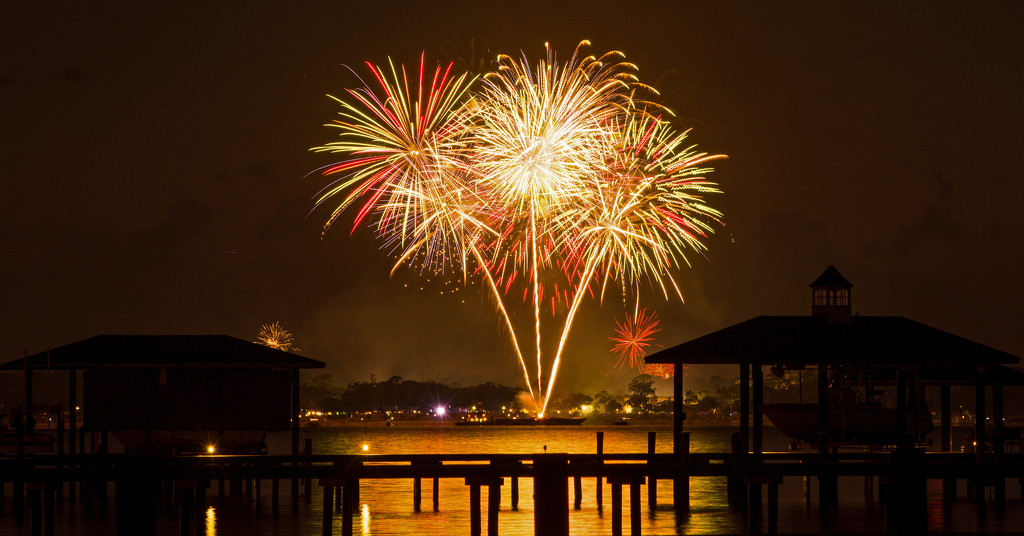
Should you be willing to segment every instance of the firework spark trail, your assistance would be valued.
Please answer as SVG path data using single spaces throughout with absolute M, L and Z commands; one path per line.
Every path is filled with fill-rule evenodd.
M 458 266 L 466 280 L 471 272 L 485 282 L 507 327 L 529 391 L 542 417 L 553 392 L 564 347 L 584 296 L 602 299 L 611 282 L 620 285 L 624 302 L 631 293 L 635 298 L 633 318 L 640 317 L 640 282 L 646 278 L 668 298 L 671 290 L 683 297 L 669 270 L 688 264 L 687 251 L 704 252 L 703 241 L 722 216 L 702 199 L 720 190 L 702 176 L 712 171 L 705 163 L 716 158 L 682 145 L 687 133 L 677 133 L 659 116 L 670 111 L 637 95 L 657 92 L 637 80 L 635 66 L 623 61 L 621 52 L 583 57 L 583 41 L 566 64 L 557 62 L 551 48 L 533 68 L 526 58 L 498 57 L 496 70 L 479 78 L 479 87 L 471 90 L 467 75 L 453 76 L 451 64 L 428 75 L 421 55 L 416 88 L 410 89 L 409 76 L 389 62 L 390 74 L 368 63 L 375 85 L 349 91 L 335 126 L 341 130 L 341 140 L 313 150 L 345 153 L 347 159 L 323 169 L 324 175 L 342 175 L 316 196 L 316 208 L 340 197 L 326 221 L 325 232 L 348 207 L 361 199 L 353 227 L 369 220 L 398 259 L 394 266 L 420 264 L 420 273 Z M 536 377 L 533 383 L 505 298 L 520 295 L 532 310 L 532 327 L 535 332 Z M 565 311 L 555 352 L 543 353 L 541 306 L 548 284 L 553 317 L 564 300 Z M 545 383 L 543 354 L 552 356 Z

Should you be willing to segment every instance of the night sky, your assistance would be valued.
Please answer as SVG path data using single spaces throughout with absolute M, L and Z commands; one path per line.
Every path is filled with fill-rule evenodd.
M 1023 10 L 1020 4 L 845 2 L 730 3 L 727 7 L 676 3 L 562 3 L 345 2 L 247 3 L 234 8 L 204 3 L 126 3 L 117 9 L 93 3 L 7 2 L 0 9 L 0 170 L 0 360 L 5 361 L 100 334 L 226 334 L 253 341 L 261 324 L 277 321 L 293 333 L 301 354 L 324 361 L 339 382 L 397 376 L 472 384 L 489 381 L 523 385 L 504 330 L 486 295 L 473 285 L 453 295 L 447 285 L 404 269 L 389 278 L 390 262 L 371 232 L 340 225 L 321 239 L 322 213 L 310 213 L 312 196 L 325 180 L 312 171 L 337 159 L 307 149 L 335 140 L 336 131 L 323 127 L 339 110 L 329 97 L 359 83 L 343 65 L 429 58 L 468 60 L 506 53 L 540 59 L 547 41 L 566 59 L 581 39 L 591 40 L 593 53 L 620 49 L 677 114 L 675 124 L 705 151 L 729 154 L 712 176 L 726 192 L 715 201 L 727 223 L 678 276 L 687 303 L 646 296 L 663 321 L 656 343 L 668 347 L 759 314 L 809 314 L 809 283 L 832 263 L 853 283 L 853 308 L 862 314 L 905 316 L 1020 356 L 1024 354 L 1024 253 L 1024 107 Z M 623 390 L 635 372 L 615 369 L 608 339 L 624 307 L 615 297 L 584 312 L 570 340 L 558 390 Z

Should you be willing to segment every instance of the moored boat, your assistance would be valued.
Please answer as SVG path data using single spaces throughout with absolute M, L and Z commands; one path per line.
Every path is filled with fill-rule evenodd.
M 844 442 L 860 444 L 894 444 L 898 442 L 897 429 L 898 419 L 896 410 L 879 404 L 838 404 L 829 406 L 828 426 L 828 437 L 830 442 Z M 791 438 L 810 443 L 819 441 L 819 405 L 812 403 L 791 403 L 789 404 L 762 404 L 763 412 L 780 432 Z M 906 433 L 913 435 L 923 435 L 934 428 L 930 411 L 925 407 L 907 410 L 906 423 Z

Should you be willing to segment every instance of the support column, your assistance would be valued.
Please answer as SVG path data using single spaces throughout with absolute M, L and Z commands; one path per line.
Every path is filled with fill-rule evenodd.
M 901 450 L 908 450 L 911 448 L 907 424 L 908 405 L 908 393 L 909 373 L 905 370 L 901 369 L 897 371 L 897 398 L 896 402 L 897 416 L 896 431 L 898 446 Z
M 599 512 L 603 510 L 603 491 L 602 476 L 598 475 L 596 478 L 596 486 L 595 490 L 597 507 Z M 596 433 L 596 452 L 599 459 L 603 456 L 604 432 L 600 431 Z M 603 459 L 599 463 L 603 464 Z
M 679 362 L 674 363 L 673 380 L 673 451 L 678 460 L 681 449 L 679 444 L 686 416 L 683 410 L 684 407 L 683 402 L 684 395 L 683 386 L 683 364 Z
M 73 457 L 76 453 L 75 445 L 77 426 L 77 370 L 72 368 L 69 372 L 69 422 L 68 427 L 69 431 L 68 436 L 68 454 Z
M 333 512 L 334 492 L 336 487 L 333 483 L 322 480 L 319 482 L 323 492 L 322 525 L 322 536 L 331 536 L 333 533 Z
M 421 512 L 421 488 L 422 486 L 420 477 L 413 477 L 413 504 L 414 512 Z
M 750 399 L 750 363 L 740 363 L 740 441 L 742 460 L 736 460 L 740 462 L 744 461 L 749 451 L 750 442 L 749 435 Z
M 975 424 L 976 460 L 980 462 L 983 458 L 985 439 L 985 429 L 986 401 L 985 384 L 979 373 L 979 377 L 976 381 L 975 388 Z
M 949 384 L 944 384 L 940 386 L 940 414 L 941 441 L 940 448 L 942 452 L 952 452 L 951 417 L 951 389 Z
M 503 478 L 491 478 L 488 484 L 488 527 L 487 531 L 489 536 L 498 536 L 498 515 L 500 507 L 500 502 L 501 494 L 500 490 L 503 483 Z
M 819 453 L 823 455 L 827 455 L 829 448 L 828 434 L 829 426 L 828 374 L 828 366 L 823 363 L 819 363 L 817 369 L 817 401 L 819 408 L 818 422 L 819 434 Z
M 992 395 L 993 451 L 999 459 L 1004 453 L 1004 419 L 1003 388 L 1001 384 L 992 384 Z
M 752 377 L 753 405 L 752 409 L 753 415 L 753 460 L 760 461 L 762 456 L 763 446 L 763 415 L 762 411 L 764 382 L 762 367 L 760 363 L 752 363 Z
M 648 503 L 649 509 L 653 511 L 657 505 L 657 480 L 654 476 L 650 476 L 648 484 Z M 652 431 L 648 431 L 648 463 L 650 464 L 653 460 L 656 450 L 656 432 Z
M 299 369 L 293 369 L 291 377 L 291 402 L 290 406 L 291 430 L 291 442 L 292 468 L 293 473 L 291 484 L 291 491 L 293 502 L 298 498 L 299 494 L 298 461 L 300 453 L 299 444 L 300 433 L 299 426 L 300 422 L 299 415 L 299 398 L 300 376 Z

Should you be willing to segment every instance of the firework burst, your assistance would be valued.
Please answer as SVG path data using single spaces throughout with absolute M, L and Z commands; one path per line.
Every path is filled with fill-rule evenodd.
M 368 66 L 374 82 L 341 98 L 340 140 L 313 150 L 342 153 L 346 159 L 323 169 L 324 175 L 337 176 L 315 199 L 316 208 L 330 205 L 325 230 L 350 206 L 358 204 L 354 227 L 368 221 L 398 260 L 393 268 L 421 263 L 420 270 L 435 273 L 451 267 L 482 281 L 505 322 L 530 395 L 542 417 L 551 397 L 563 351 L 580 304 L 586 295 L 601 295 L 612 282 L 620 287 L 624 299 L 635 297 L 634 313 L 620 326 L 618 351 L 633 367 L 657 330 L 657 317 L 639 309 L 640 282 L 647 279 L 667 297 L 682 294 L 670 271 L 689 264 L 688 252 L 704 252 L 704 241 L 722 215 L 703 201 L 706 195 L 720 193 L 716 185 L 702 177 L 713 170 L 706 163 L 715 158 L 685 145 L 686 132 L 678 133 L 660 117 L 671 113 L 643 96 L 657 93 L 637 80 L 636 68 L 615 51 L 598 57 L 585 54 L 583 41 L 566 63 L 559 63 L 551 48 L 538 63 L 499 55 L 496 70 L 476 79 L 452 73 L 452 65 L 428 71 L 421 55 L 417 83 L 410 85 L 405 68 Z M 531 309 L 532 356 L 527 360 L 510 308 L 514 296 Z M 550 308 L 561 336 L 545 344 L 541 337 L 542 313 Z
M 653 346 L 654 334 L 660 331 L 659 322 L 656 312 L 647 313 L 646 309 L 641 309 L 637 314 L 627 314 L 625 320 L 621 323 L 617 321 L 616 336 L 608 337 L 613 344 L 612 352 L 618 354 L 619 358 L 616 363 L 616 367 L 621 368 L 626 365 L 644 370 L 644 358 L 646 354 L 645 348 Z
M 291 333 L 286 330 L 277 322 L 262 325 L 257 338 L 256 343 L 283 351 L 299 351 L 298 348 L 293 347 L 293 337 Z

